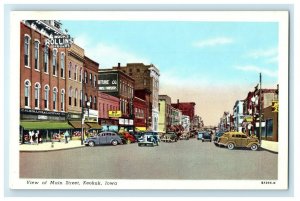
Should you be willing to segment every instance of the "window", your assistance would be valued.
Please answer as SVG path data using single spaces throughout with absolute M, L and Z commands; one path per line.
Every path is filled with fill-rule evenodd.
M 89 77 L 91 85 L 93 84 L 92 78 L 92 74 L 90 73 Z
M 31 84 L 29 80 L 26 80 L 24 84 L 25 86 L 24 91 L 25 103 L 25 107 L 30 107 L 30 88 Z
M 74 72 L 74 80 L 77 80 L 77 65 L 75 65 Z
M 57 50 L 55 49 L 53 49 L 52 65 L 53 67 L 53 75 L 56 76 L 57 74 Z
M 87 83 L 87 72 L 85 70 L 84 75 L 84 81 L 85 79 L 84 83 Z
M 96 87 L 97 82 L 97 78 L 95 74 L 94 76 L 94 87 Z
M 61 53 L 61 77 L 64 78 L 65 76 L 65 53 Z
M 57 108 L 57 89 L 58 88 L 54 87 L 53 92 L 53 110 L 56 110 Z
M 35 94 L 34 92 L 35 96 L 35 108 L 38 109 L 39 109 L 39 103 L 40 89 L 41 88 L 39 83 L 36 83 L 35 86 Z
M 70 87 L 69 90 L 69 106 L 73 105 L 72 104 L 72 87 Z
M 90 108 L 92 108 L 92 96 L 90 96 L 89 99 L 90 104 Z
M 83 98 L 82 89 L 80 92 L 80 107 L 82 107 L 82 96 Z
M 74 106 L 77 106 L 77 101 L 78 91 L 79 90 L 75 89 L 75 93 L 74 102 Z
M 39 41 L 35 41 L 34 44 L 34 67 L 37 71 L 39 68 Z
M 50 90 L 48 85 L 47 84 L 44 88 L 44 107 L 45 109 L 49 109 L 49 90 Z
M 30 53 L 30 37 L 27 35 L 25 35 L 24 42 L 24 60 L 25 66 L 29 66 L 30 65 L 29 61 Z
M 48 73 L 48 65 L 49 53 L 49 49 L 50 48 L 46 47 L 44 49 L 44 72 L 47 73 Z
M 94 108 L 96 111 L 97 107 L 97 99 L 95 95 L 94 100 Z
M 273 137 L 273 119 L 267 119 L 266 122 L 266 139 L 272 139 Z
M 68 71 L 68 76 L 70 80 L 71 78 L 71 73 L 72 67 L 72 63 L 70 61 Z
M 140 71 L 140 69 L 137 69 L 138 74 Z
M 79 80 L 81 84 L 82 81 L 82 68 L 80 68 Z
M 61 111 L 65 111 L 65 103 L 64 105 L 65 99 L 65 91 L 63 88 L 61 91 Z

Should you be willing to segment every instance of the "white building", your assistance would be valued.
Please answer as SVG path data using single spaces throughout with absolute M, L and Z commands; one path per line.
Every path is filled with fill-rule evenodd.
M 233 108 L 233 115 L 234 125 L 234 129 L 237 131 L 242 132 L 242 123 L 244 119 L 243 110 L 243 105 L 244 101 L 242 100 L 237 100 L 235 103 L 234 107 Z
M 182 125 L 183 127 L 185 132 L 189 132 L 190 130 L 190 117 L 186 115 L 182 115 L 182 119 L 181 123 L 182 121 Z

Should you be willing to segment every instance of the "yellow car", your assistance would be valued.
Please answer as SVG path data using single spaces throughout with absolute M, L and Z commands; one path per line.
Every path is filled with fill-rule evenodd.
M 251 150 L 256 151 L 260 145 L 259 142 L 258 138 L 256 136 L 254 137 L 250 137 L 245 134 L 241 132 L 226 132 L 220 137 L 218 141 L 218 145 L 222 145 L 227 147 L 230 150 L 234 149 L 236 147 L 240 147 L 251 148 Z

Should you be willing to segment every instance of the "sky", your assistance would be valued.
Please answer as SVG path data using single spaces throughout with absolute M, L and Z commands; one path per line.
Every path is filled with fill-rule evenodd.
M 224 111 L 232 112 L 235 101 L 245 99 L 249 91 L 253 91 L 259 80 L 259 73 L 262 72 L 262 88 L 275 88 L 278 83 L 278 24 L 274 22 L 214 22 L 182 21 L 62 21 L 63 29 L 67 29 L 69 34 L 74 38 L 74 42 L 85 50 L 85 55 L 99 63 L 100 68 L 110 68 L 120 63 L 124 66 L 128 63 L 136 63 L 153 64 L 160 70 L 160 94 L 170 96 L 172 101 L 191 102 L 196 102 L 196 114 L 202 117 L 205 125 L 217 125 Z

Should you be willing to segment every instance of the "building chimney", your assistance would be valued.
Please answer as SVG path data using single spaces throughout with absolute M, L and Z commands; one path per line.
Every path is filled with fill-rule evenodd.
M 179 99 L 177 99 L 177 105 L 179 105 Z
M 120 68 L 120 63 L 118 63 L 118 68 Z

